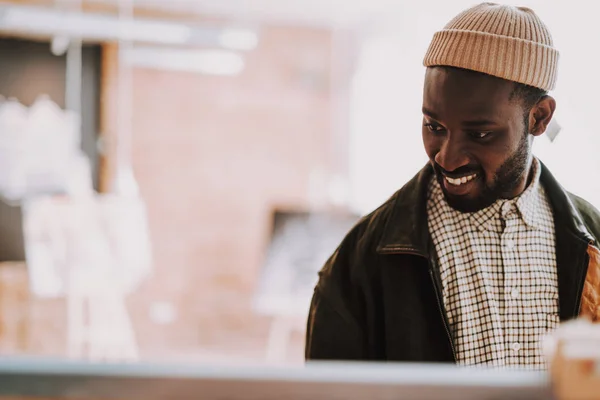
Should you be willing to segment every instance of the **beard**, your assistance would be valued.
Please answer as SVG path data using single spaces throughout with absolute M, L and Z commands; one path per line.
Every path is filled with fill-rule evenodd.
M 499 199 L 507 199 L 511 198 L 515 190 L 521 183 L 528 170 L 530 164 L 531 152 L 531 145 L 529 141 L 529 135 L 526 130 L 515 152 L 508 157 L 495 173 L 492 181 L 487 181 L 486 175 L 481 167 L 477 165 L 470 165 L 462 167 L 451 172 L 455 174 L 476 174 L 481 181 L 479 184 L 481 188 L 480 193 L 475 197 L 470 198 L 465 196 L 455 196 L 447 192 L 444 183 L 443 169 L 437 163 L 433 162 L 433 166 L 436 174 L 436 178 L 440 185 L 445 198 L 448 204 L 457 211 L 468 213 L 475 212 L 486 208 L 490 206 Z

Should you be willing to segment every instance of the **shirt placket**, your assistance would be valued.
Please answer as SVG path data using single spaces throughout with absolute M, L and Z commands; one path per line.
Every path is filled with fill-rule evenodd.
M 505 223 L 504 229 L 501 235 L 501 249 L 504 271 L 503 303 L 504 339 L 505 352 L 507 359 L 506 365 L 518 365 L 523 356 L 523 339 L 521 334 L 522 318 L 522 309 L 521 276 L 518 252 L 518 231 L 519 219 L 514 204 L 507 202 L 502 206 L 502 216 Z

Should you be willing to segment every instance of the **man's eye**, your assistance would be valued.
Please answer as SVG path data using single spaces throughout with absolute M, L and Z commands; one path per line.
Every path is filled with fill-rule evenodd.
M 434 124 L 428 123 L 426 123 L 425 126 L 426 127 L 432 132 L 439 133 L 444 131 L 444 129 L 442 126 Z
M 478 139 L 483 139 L 487 137 L 493 133 L 491 132 L 487 131 L 489 132 L 472 132 L 471 135 L 473 138 Z

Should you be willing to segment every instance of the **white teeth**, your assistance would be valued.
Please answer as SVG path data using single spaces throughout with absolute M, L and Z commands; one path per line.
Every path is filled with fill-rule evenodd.
M 444 178 L 451 184 L 457 186 L 463 184 L 472 180 L 476 177 L 476 173 L 472 175 L 463 177 L 455 179 L 447 177 Z

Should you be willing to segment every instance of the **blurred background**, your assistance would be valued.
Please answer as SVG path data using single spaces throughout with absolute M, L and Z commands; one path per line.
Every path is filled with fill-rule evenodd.
M 421 140 L 421 95 L 424 73 L 422 58 L 433 34 L 474 1 L 328 0 L 13 0 L 0 3 L 0 353 L 81 358 L 193 362 L 302 363 L 306 314 L 318 270 L 358 218 L 377 207 L 427 163 Z M 594 71 L 599 58 L 589 46 L 596 33 L 595 16 L 584 2 L 523 1 L 519 5 L 532 6 L 547 24 L 561 53 L 556 118 L 561 130 L 553 142 L 544 136 L 535 143 L 535 152 L 566 188 L 600 207 L 599 156 L 600 141 L 595 119 L 600 79 Z

